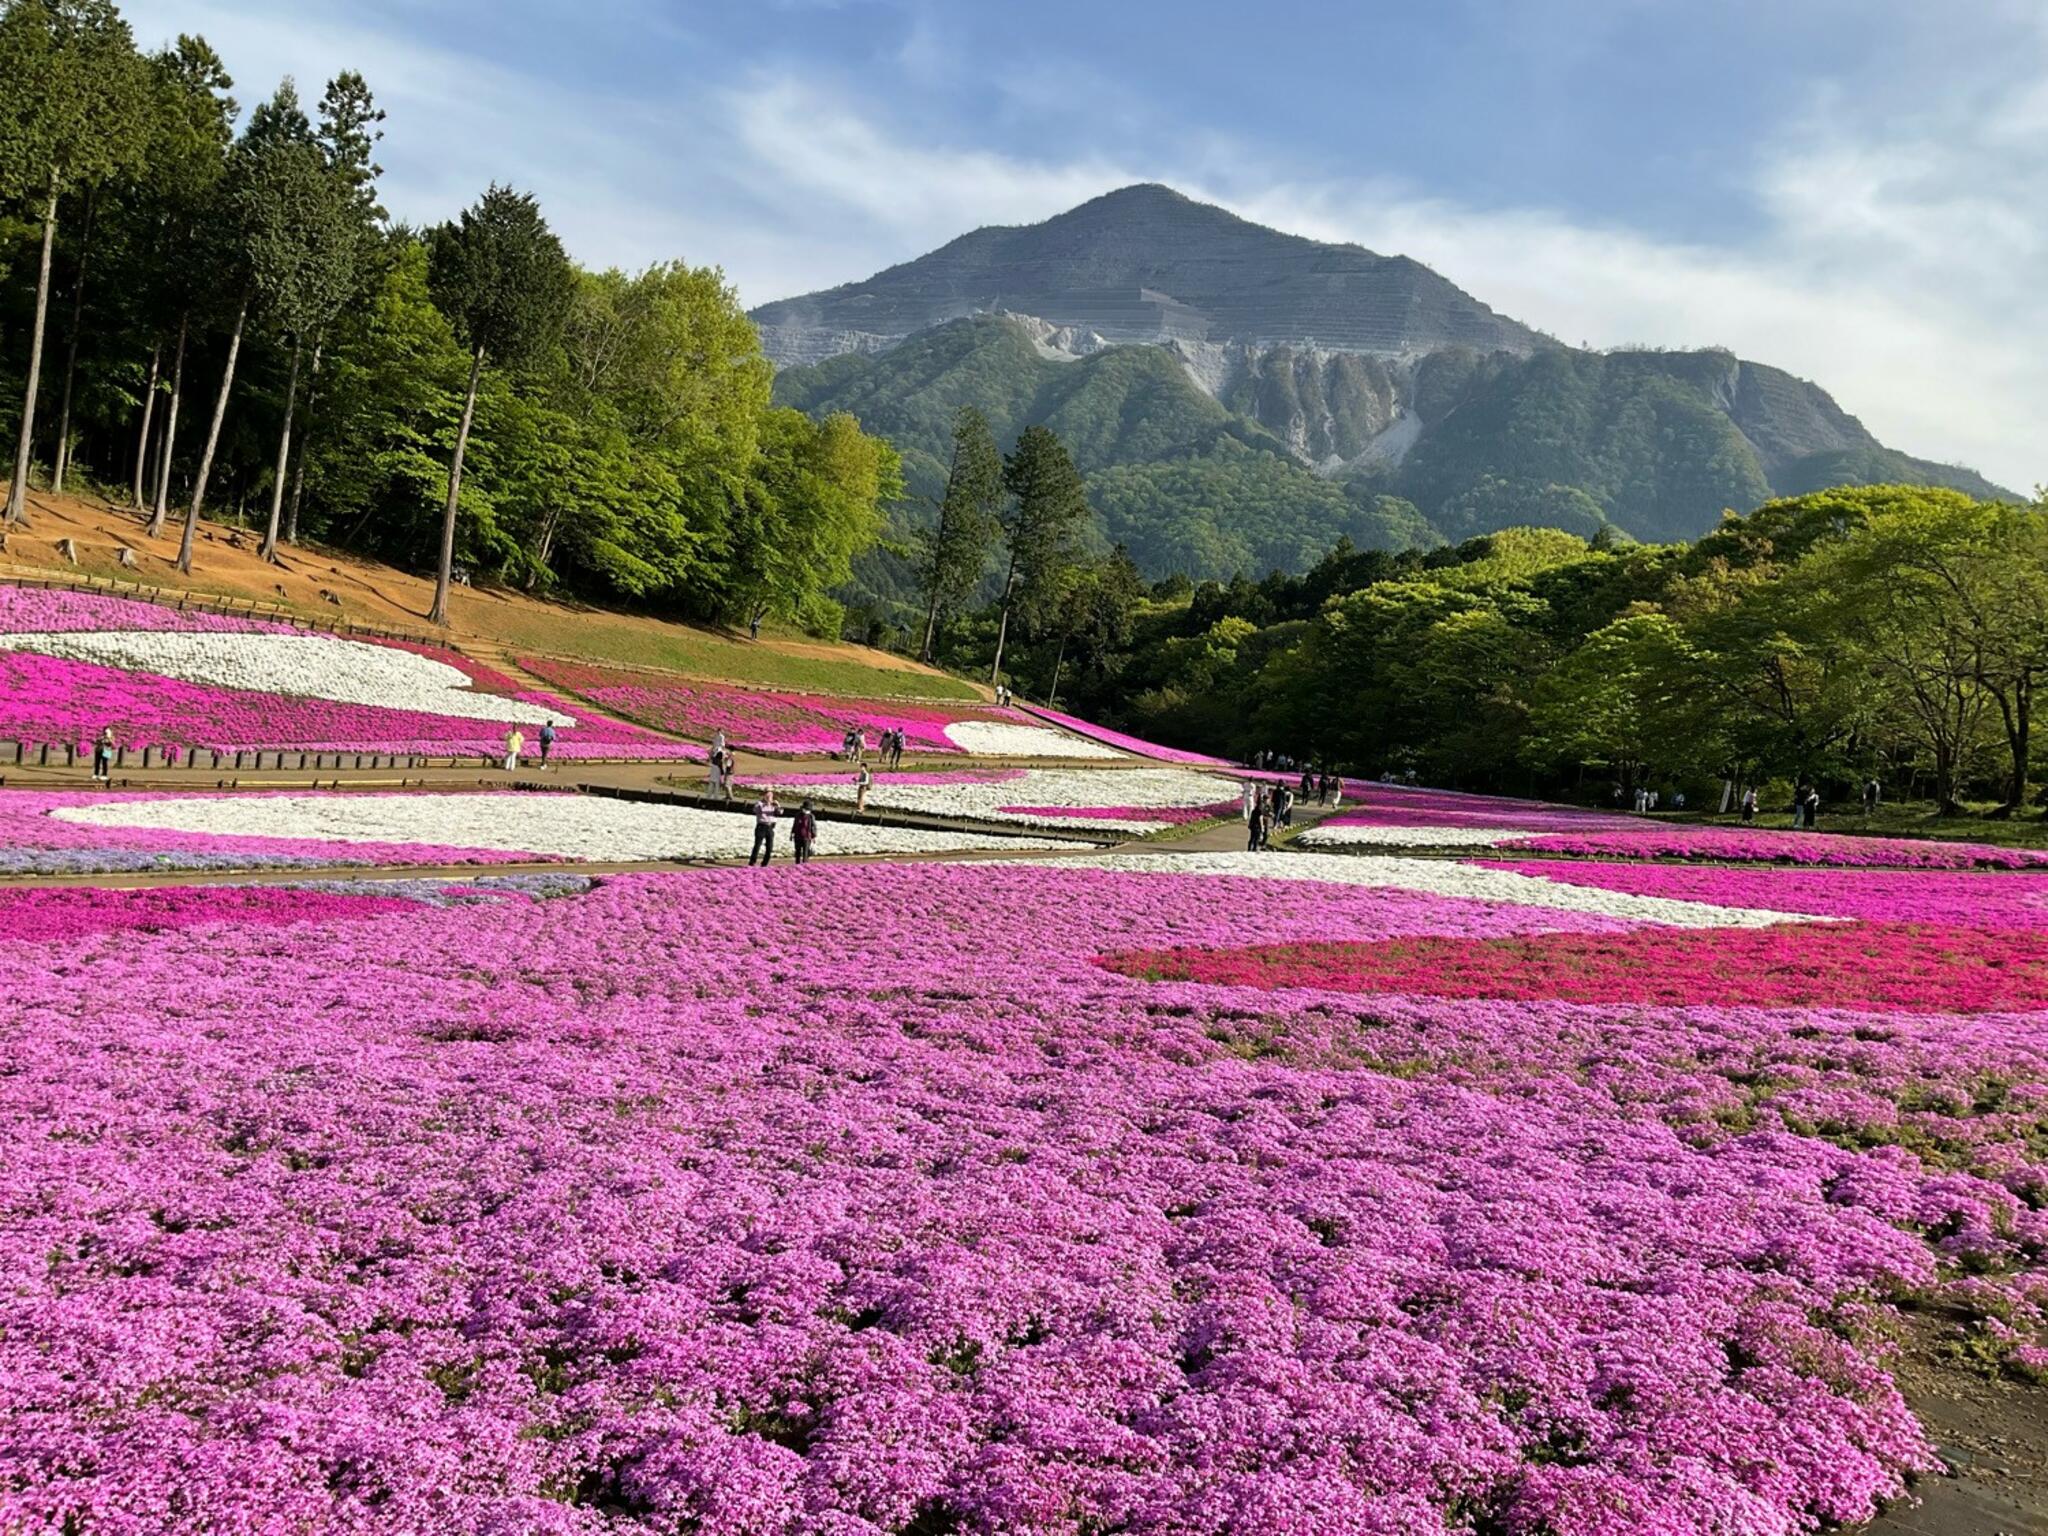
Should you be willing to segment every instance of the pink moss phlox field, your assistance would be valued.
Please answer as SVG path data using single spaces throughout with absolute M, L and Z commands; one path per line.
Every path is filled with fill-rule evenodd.
M 215 688 L 161 676 L 22 652 L 0 652 L 0 739 L 73 744 L 81 749 L 104 727 L 112 725 L 121 744 L 132 751 L 148 746 L 229 752 L 255 750 L 493 756 L 501 753 L 508 724 L 250 690 Z M 702 758 L 703 748 L 668 741 L 630 725 L 581 714 L 545 693 L 520 693 L 516 698 L 580 722 L 559 734 L 555 750 L 562 757 Z M 529 723 L 521 725 L 531 743 L 538 731 Z
M 290 633 L 292 625 L 233 615 L 224 615 L 90 592 L 0 585 L 0 633 L 62 633 L 116 630 L 193 633 Z
M 493 755 L 501 753 L 509 723 L 253 690 L 215 687 L 143 672 L 20 651 L 0 651 L 0 740 L 84 746 L 105 727 L 113 726 L 120 744 L 134 752 L 146 747 L 215 751 L 290 750 L 417 755 Z M 97 594 L 0 586 L 0 633 L 119 631 L 242 634 L 294 634 L 290 625 L 193 611 Z M 590 716 L 546 692 L 519 689 L 514 680 L 446 648 L 364 638 L 335 643 L 378 645 L 418 655 L 463 671 L 478 692 L 497 694 L 578 722 L 559 734 L 554 752 L 561 757 L 702 758 L 702 747 L 672 742 L 631 724 Z M 530 721 L 521 727 L 532 743 L 538 728 Z
M 1228 760 L 1157 744 L 1038 705 L 1019 701 L 1016 708 L 1023 713 L 1132 755 L 1162 761 L 1193 766 L 1228 768 L 1234 766 Z
M 1355 825 L 1386 827 L 1440 827 L 1473 826 L 1566 832 L 1635 831 L 1645 824 L 1634 818 L 1536 801 L 1379 784 L 1371 781 L 1347 781 L 1347 791 L 1364 803 L 1332 814 L 1323 824 L 1330 826 Z
M 88 887 L 26 889 L 0 892 L 0 944 L 49 944 L 104 932 L 155 933 L 219 922 L 273 928 L 301 922 L 355 919 L 405 909 L 407 902 L 369 894 L 345 894 L 280 887 L 214 886 L 132 890 L 106 890 Z
M 553 855 L 430 844 L 235 835 L 137 827 L 110 827 L 56 819 L 51 812 L 76 807 L 194 796 L 117 792 L 54 792 L 9 790 L 0 794 L 0 874 L 74 874 L 154 870 L 221 870 L 362 865 L 445 865 L 551 861 Z
M 1895 870 L 1822 870 L 1806 868 L 1704 867 L 1541 860 L 1521 862 L 1487 859 L 1472 863 L 1565 884 L 1738 907 L 1875 921 L 2048 930 L 2048 874 L 2013 873 L 1996 875 Z
M 1512 848 L 1585 857 L 1666 858 L 1768 862 L 1839 868 L 1884 867 L 1915 869 L 2015 869 L 2048 868 L 2048 851 L 1999 847 L 1980 844 L 1701 825 L 1636 825 L 1624 829 L 1581 833 L 1573 831 L 1514 841 Z
M 1023 778 L 1028 770 L 1020 768 L 975 770 L 967 769 L 898 772 L 872 769 L 873 785 L 941 785 L 1002 783 Z M 853 782 L 857 770 L 852 764 L 842 769 L 824 772 L 813 771 L 734 776 L 735 784 L 787 786 L 822 784 L 844 785 Z
M 1306 987 L 1348 992 L 1410 992 L 1434 997 L 1689 1005 L 1862 1008 L 1877 1011 L 1974 1013 L 2032 1011 L 2048 1008 L 2048 949 L 2039 932 L 1900 922 L 1789 925 L 1734 930 L 1641 930 L 1620 934 L 1541 934 L 1477 941 L 1427 937 L 1365 942 L 1130 951 L 1101 957 L 1101 964 L 1127 975 L 1269 989 Z
M 1240 802 L 1232 800 L 1205 806 L 1138 807 L 1134 806 L 1006 806 L 998 808 L 1004 814 L 1056 818 L 1084 818 L 1184 825 L 1210 819 L 1230 817 L 1239 813 Z
M 521 657 L 520 668 L 604 708 L 661 730 L 706 741 L 721 728 L 736 747 L 803 756 L 838 752 L 849 725 L 864 730 L 872 749 L 885 729 L 905 730 L 908 751 L 959 755 L 962 749 L 944 735 L 947 725 L 967 721 L 1030 724 L 1020 712 L 967 703 L 929 703 L 752 690 L 724 684 L 546 658 Z
M 1920 1019 L 1823 1009 L 1622 1007 L 1272 992 L 1110 975 L 1091 956 L 1123 948 L 1630 931 L 1620 920 L 1375 889 L 1146 873 L 925 864 L 615 877 L 563 900 L 497 902 L 263 929 L 226 925 L 1 947 L 0 1086 L 0 1529 L 42 1532 L 692 1532 L 699 1536 L 856 1536 L 940 1532 L 1444 1536 L 1481 1530 L 1578 1536 L 1779 1536 L 1866 1518 L 1932 1455 L 1882 1367 L 1887 1295 L 1963 1282 L 2019 1338 L 2036 1329 L 2044 1229 L 2029 1146 L 2048 1111 L 2039 1016 Z

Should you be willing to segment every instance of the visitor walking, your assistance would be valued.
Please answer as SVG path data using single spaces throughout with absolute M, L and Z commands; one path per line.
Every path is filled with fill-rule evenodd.
M 724 754 L 720 751 L 714 750 L 708 760 L 708 772 L 707 789 L 709 794 L 722 797 L 726 792 Z
M 1291 827 L 1294 796 L 1291 790 L 1283 784 L 1276 792 L 1276 812 L 1278 824 L 1282 827 Z
M 1741 820 L 1743 824 L 1748 825 L 1754 822 L 1758 801 L 1757 793 L 1754 787 L 1746 788 L 1740 801 Z
M 868 794 L 873 780 L 873 775 L 870 769 L 863 763 L 858 766 L 855 782 L 856 788 L 856 814 L 865 814 Z
M 1248 826 L 1252 820 L 1257 798 L 1257 787 L 1251 779 L 1243 781 L 1241 802 L 1241 817 Z
M 753 845 L 748 865 L 753 868 L 757 863 L 765 868 L 772 860 L 776 825 L 781 810 L 776 802 L 774 788 L 765 787 L 756 808 Z
M 1792 827 L 1796 830 L 1802 828 L 1804 824 L 1807 789 L 1803 781 L 1795 788 L 1791 807 Z
M 722 799 L 727 803 L 731 803 L 734 797 L 733 793 L 736 761 L 732 750 L 728 749 L 721 754 Z
M 1862 790 L 1863 813 L 1866 818 L 1873 814 L 1881 802 L 1881 787 L 1873 775 L 1865 780 Z
M 114 732 L 112 726 L 105 726 L 94 742 L 92 777 L 97 782 L 110 783 L 112 766 L 116 748 Z
M 506 734 L 504 768 L 508 772 L 516 771 L 519 765 L 519 759 L 525 742 L 524 733 L 515 727 Z
M 799 866 L 808 863 L 812 857 L 817 825 L 811 799 L 806 797 L 792 821 L 792 836 L 795 852 L 795 861 Z
M 540 749 L 540 767 L 545 771 L 549 766 L 552 748 L 556 737 L 556 727 L 551 717 L 545 723 L 539 735 Z
M 1267 827 L 1265 806 L 1262 801 L 1254 800 L 1247 819 L 1248 833 L 1247 851 L 1261 851 L 1265 845 Z
M 1806 790 L 1802 803 L 1805 814 L 1805 826 L 1810 830 L 1817 828 L 1820 805 L 1820 798 L 1817 786 L 1809 784 Z

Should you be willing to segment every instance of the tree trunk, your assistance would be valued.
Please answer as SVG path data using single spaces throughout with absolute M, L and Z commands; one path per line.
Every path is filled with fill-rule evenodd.
M 295 336 L 288 374 L 288 381 L 267 530 L 260 552 L 261 558 L 269 562 L 276 562 L 279 530 L 284 501 L 285 481 L 289 464 L 292 426 L 301 351 L 301 344 Z
M 221 382 L 188 508 L 177 564 L 178 571 L 187 574 L 191 572 L 194 541 L 220 433 L 229 399 L 249 304 L 249 295 L 246 289 L 239 303 Z
M 2001 698 L 2011 759 L 2005 808 L 2015 816 L 2023 809 L 2028 785 L 2030 757 L 2032 676 L 2023 675 L 2015 680 L 2010 703 Z
M 310 367 L 306 423 L 299 455 L 293 470 L 293 482 L 283 535 L 285 542 L 296 544 L 298 540 L 299 517 L 305 481 L 306 461 L 312 437 L 314 407 L 317 400 L 317 385 L 324 348 L 324 340 L 317 340 Z
M 151 428 L 161 360 L 161 346 L 159 341 L 152 349 L 141 424 L 133 469 L 131 498 L 135 509 L 139 512 L 144 510 Z
M 560 508 L 550 503 L 543 517 L 533 554 L 533 565 L 525 585 L 529 593 L 537 588 L 551 554 L 560 518 Z
M 936 620 L 939 607 L 938 599 L 935 595 L 928 610 L 927 624 L 921 651 L 921 661 L 927 665 L 931 663 L 935 634 Z
M 995 686 L 1000 676 L 1000 670 L 1010 616 L 1011 603 L 1016 577 L 1016 557 L 1013 551 L 1001 599 L 1002 607 L 998 638 L 990 678 L 991 686 Z
M 175 349 L 172 383 L 159 455 L 158 476 L 152 515 L 146 531 L 148 537 L 154 538 L 162 535 L 167 515 L 169 485 L 175 446 L 175 436 L 182 395 L 182 379 L 190 312 L 181 315 L 178 337 Z
M 81 228 L 81 246 L 74 288 L 74 300 L 60 400 L 60 411 L 52 480 L 53 492 L 62 493 L 70 455 L 71 411 L 79 338 L 82 321 L 82 304 L 86 283 L 96 200 L 90 191 L 86 200 L 84 218 Z
M 16 459 L 3 521 L 19 524 L 25 522 L 25 501 L 41 363 L 46 327 L 52 252 L 58 204 L 58 177 L 53 167 L 44 213 L 39 269 L 27 372 Z
M 1057 709 L 1058 688 L 1063 667 L 1064 653 L 1068 643 L 1068 638 L 1063 636 L 1057 653 L 1055 669 L 1052 680 L 1051 691 L 1047 700 L 1047 709 Z
M 446 626 L 452 572 L 452 563 L 462 465 L 471 428 L 485 350 L 479 345 L 474 351 L 470 378 L 451 463 L 435 594 L 427 622 Z

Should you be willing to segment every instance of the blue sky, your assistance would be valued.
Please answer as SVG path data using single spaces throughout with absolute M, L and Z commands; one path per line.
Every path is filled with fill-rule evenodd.
M 1473 0 L 1242 5 L 1196 0 L 1041 0 L 1029 5 L 927 0 L 584 0 L 574 6 L 537 0 L 131 0 L 124 6 L 145 45 L 199 30 L 225 54 L 245 103 L 291 72 L 310 96 L 336 68 L 361 68 L 388 109 L 386 203 L 416 222 L 443 218 L 495 178 L 535 191 L 580 260 L 631 266 L 669 257 L 722 266 L 750 303 L 860 277 L 981 223 L 1032 221 L 1130 180 L 1163 180 L 1277 226 L 1415 256 L 1500 309 L 1577 343 L 1725 346 L 1821 381 L 1886 440 L 1914 452 L 1973 464 L 2023 490 L 2048 477 L 2048 8 L 2044 0 Z

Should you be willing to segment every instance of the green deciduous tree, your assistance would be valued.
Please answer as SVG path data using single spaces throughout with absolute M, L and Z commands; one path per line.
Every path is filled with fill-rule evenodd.
M 495 184 L 455 221 L 439 227 L 429 238 L 429 276 L 434 299 L 470 352 L 471 363 L 465 401 L 450 460 L 436 584 L 428 622 L 446 624 L 463 462 L 474 418 L 479 379 L 487 359 L 511 369 L 538 356 L 557 337 L 573 296 L 574 271 L 532 197 Z
M 109 0 L 9 0 L 0 16 L 0 192 L 36 205 L 41 229 L 41 249 L 18 443 L 4 516 L 16 522 L 23 517 L 48 309 L 52 251 L 61 199 L 69 192 L 96 184 L 137 161 L 144 147 L 146 78 L 128 26 Z

